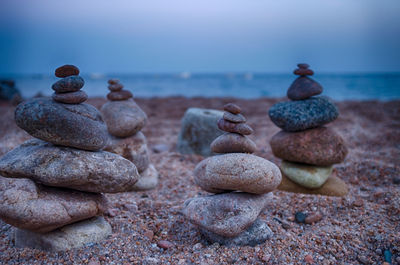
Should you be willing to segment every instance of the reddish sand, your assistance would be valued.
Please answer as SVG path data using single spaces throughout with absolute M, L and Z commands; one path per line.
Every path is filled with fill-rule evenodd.
M 275 192 L 268 208 L 262 213 L 261 218 L 267 222 L 275 234 L 270 241 L 255 247 L 227 247 L 205 242 L 196 229 L 184 219 L 180 212 L 184 199 L 208 193 L 195 186 L 192 173 L 195 166 L 203 157 L 194 155 L 181 155 L 174 150 L 182 116 L 188 107 L 199 107 L 221 109 L 224 104 L 232 101 L 241 106 L 249 124 L 256 130 L 250 137 L 257 143 L 259 151 L 255 154 L 279 164 L 279 159 L 273 157 L 268 141 L 279 130 L 268 118 L 267 111 L 278 99 L 241 100 L 237 99 L 171 98 L 137 99 L 138 103 L 148 115 L 150 121 L 142 132 L 147 136 L 150 149 L 157 144 L 169 145 L 170 151 L 161 153 L 150 152 L 152 161 L 161 174 L 159 186 L 153 191 L 108 195 L 113 212 L 106 217 L 113 227 L 113 235 L 102 243 L 63 253 L 49 253 L 28 249 L 17 249 L 13 246 L 11 226 L 0 221 L 0 264 L 192 264 L 304 264 L 308 263 L 323 264 L 383 264 L 383 251 L 390 250 L 393 256 L 392 260 L 395 265 L 400 263 L 400 101 L 382 102 L 377 101 L 353 102 L 337 102 L 341 114 L 337 120 L 329 125 L 342 135 L 349 147 L 349 154 L 344 163 L 335 166 L 337 175 L 349 184 L 350 194 L 344 198 L 339 198 Z M 13 120 L 14 107 L 3 102 L 0 106 L 0 156 L 31 137 L 16 126 Z M 312 225 L 294 223 L 294 214 L 298 211 L 310 213 L 320 211 L 323 215 L 322 220 Z M 172 247 L 165 250 L 158 247 L 157 243 L 163 239 L 172 243 Z M 105 99 L 92 99 L 88 102 L 100 108 Z M 284 226 L 276 220 L 285 221 Z

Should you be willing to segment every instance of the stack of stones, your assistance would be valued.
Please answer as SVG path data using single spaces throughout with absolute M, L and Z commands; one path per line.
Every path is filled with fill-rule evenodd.
M 146 124 L 147 120 L 147 116 L 143 110 L 134 102 L 132 92 L 123 89 L 123 86 L 118 79 L 112 79 L 108 81 L 110 93 L 106 94 L 109 101 L 102 106 L 101 111 L 110 135 L 110 139 L 109 143 L 103 150 L 115 153 L 127 159 L 136 165 L 140 176 L 138 181 L 133 188 L 134 191 L 139 191 L 152 189 L 156 187 L 158 183 L 158 173 L 154 166 L 150 164 L 146 136 L 140 131 Z
M 293 101 L 276 103 L 269 111 L 269 115 L 272 121 L 283 130 L 272 137 L 270 144 L 274 155 L 282 159 L 281 170 L 283 174 L 283 180 L 278 189 L 294 192 L 317 194 L 336 196 L 343 196 L 348 193 L 348 189 L 345 183 L 337 177 L 333 171 L 333 164 L 341 163 L 346 157 L 348 150 L 342 138 L 333 129 L 323 126 L 335 120 L 338 116 L 338 111 L 335 105 L 328 99 L 324 97 L 315 97 L 323 92 L 322 86 L 307 76 L 313 75 L 313 72 L 307 64 L 298 64 L 299 68 L 294 71 L 295 74 L 300 76 L 293 83 L 287 91 L 287 97 Z
M 37 139 L 29 140 L 3 156 L 0 161 L 0 218 L 10 225 L 17 227 L 15 234 L 15 244 L 19 247 L 30 247 L 53 251 L 60 251 L 78 247 L 99 241 L 111 234 L 111 228 L 101 215 L 107 208 L 107 202 L 102 193 L 117 193 L 131 190 L 140 176 L 134 164 L 118 155 L 100 150 L 107 145 L 108 133 L 100 113 L 95 107 L 82 103 L 82 93 L 76 94 L 83 85 L 83 79 L 78 76 L 79 70 L 73 66 L 67 65 L 56 69 L 56 76 L 65 78 L 52 85 L 56 93 L 52 98 L 34 98 L 19 104 L 15 111 L 15 120 L 18 126 Z
M 244 135 L 248 135 L 253 131 L 251 127 L 245 124 L 246 119 L 240 114 L 241 110 L 238 106 L 230 103 L 224 106 L 225 111 L 224 116 L 218 123 L 219 127 L 226 132 L 214 140 L 211 145 L 212 150 L 220 155 L 213 156 L 204 160 L 197 165 L 194 172 L 196 184 L 206 191 L 216 195 L 193 198 L 186 201 L 183 212 L 186 218 L 193 224 L 199 227 L 200 231 L 208 241 L 228 245 L 254 245 L 262 243 L 271 236 L 272 232 L 266 223 L 259 218 L 260 213 L 267 207 L 271 193 L 281 182 L 281 174 L 277 166 L 265 159 L 251 154 L 256 150 L 255 144 Z

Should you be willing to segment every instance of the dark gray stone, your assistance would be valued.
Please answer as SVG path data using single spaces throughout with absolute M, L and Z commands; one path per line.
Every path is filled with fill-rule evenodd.
M 15 120 L 18 126 L 34 137 L 58 145 L 73 147 L 80 149 L 89 150 L 93 151 L 102 149 L 107 143 L 109 138 L 106 126 L 99 111 L 93 106 L 86 104 L 68 104 L 58 103 L 49 98 L 34 98 L 26 101 L 18 105 L 15 111 Z
M 273 232 L 271 230 L 268 225 L 259 219 L 257 219 L 250 227 L 240 234 L 234 237 L 227 237 L 221 236 L 205 229 L 200 229 L 201 234 L 209 241 L 212 243 L 216 242 L 222 245 L 231 246 L 255 246 L 263 243 L 267 240 L 273 236 Z
M 338 110 L 334 104 L 327 98 L 323 97 L 313 97 L 305 100 L 284 102 L 278 103 L 272 106 L 269 111 L 269 115 L 274 124 L 285 131 L 300 131 L 321 126 L 335 120 L 339 116 Z
M 59 93 L 74 92 L 80 90 L 84 85 L 84 80 L 82 77 L 78 76 L 70 76 L 63 78 L 52 85 L 52 89 L 56 92 Z
M 19 100 L 22 98 L 20 93 L 18 89 L 15 87 L 15 83 L 14 80 L 0 80 L 0 99 L 10 101 Z

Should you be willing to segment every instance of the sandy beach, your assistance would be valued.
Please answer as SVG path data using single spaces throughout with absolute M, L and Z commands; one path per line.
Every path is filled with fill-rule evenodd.
M 269 241 L 255 247 L 228 247 L 207 243 L 194 226 L 184 219 L 181 213 L 183 202 L 188 198 L 208 194 L 194 184 L 193 173 L 195 165 L 204 158 L 196 155 L 182 155 L 176 152 L 175 146 L 180 128 L 180 121 L 186 109 L 190 107 L 221 109 L 225 103 L 234 102 L 241 106 L 244 114 L 255 131 L 250 137 L 258 146 L 256 154 L 277 164 L 281 161 L 274 157 L 269 146 L 269 139 L 280 130 L 270 120 L 267 113 L 271 105 L 284 99 L 263 99 L 245 100 L 226 98 L 194 98 L 173 97 L 169 98 L 135 99 L 148 116 L 149 122 L 142 131 L 147 137 L 150 150 L 150 159 L 161 175 L 158 187 L 152 191 L 111 194 L 107 194 L 111 210 L 106 216 L 113 229 L 113 235 L 103 242 L 81 249 L 60 253 L 50 253 L 29 249 L 16 249 L 13 244 L 13 228 L 0 220 L 0 264 L 213 264 L 380 264 L 384 262 L 383 254 L 385 250 L 391 251 L 393 264 L 400 264 L 400 101 L 344 101 L 336 102 L 340 112 L 339 118 L 327 126 L 336 130 L 345 140 L 350 151 L 344 162 L 335 166 L 336 175 L 347 183 L 350 189 L 349 195 L 343 198 L 295 194 L 275 190 L 269 205 L 260 217 L 268 223 L 274 235 Z M 0 156 L 32 137 L 17 127 L 14 121 L 14 107 L 8 103 L 0 103 Z M 298 211 L 309 213 L 322 212 L 322 220 L 312 225 L 294 223 L 294 214 Z M 99 108 L 107 101 L 101 98 L 91 98 L 86 102 Z M 161 240 L 169 241 L 173 245 L 165 250 L 156 245 Z M 160 151 L 154 146 L 167 145 L 168 151 Z

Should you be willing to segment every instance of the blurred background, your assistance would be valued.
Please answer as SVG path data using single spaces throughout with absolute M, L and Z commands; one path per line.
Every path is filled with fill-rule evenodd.
M 400 98 L 400 0 L 341 0 L 331 1 L 309 0 L 263 0 L 223 0 L 215 1 L 154 0 L 142 1 L 114 0 L 59 1 L 49 0 L 0 0 L 0 79 L 13 79 L 25 98 L 41 93 L 48 96 L 52 93 L 51 84 L 55 81 L 54 70 L 64 64 L 73 64 L 79 67 L 86 82 L 84 89 L 90 97 L 104 97 L 107 92 L 107 78 L 116 77 L 137 97 L 193 96 L 254 98 L 261 97 L 284 97 L 287 89 L 297 76 L 292 74 L 298 62 L 309 63 L 315 74 L 312 78 L 321 83 L 324 88 L 324 94 L 338 100 L 366 100 L 373 99 L 386 100 Z

